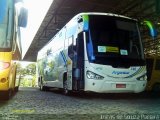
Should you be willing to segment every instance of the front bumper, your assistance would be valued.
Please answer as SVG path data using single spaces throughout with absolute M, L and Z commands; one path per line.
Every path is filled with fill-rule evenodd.
M 91 91 L 101 93 L 129 93 L 127 92 L 132 93 L 138 93 L 144 91 L 146 87 L 147 81 L 141 81 L 135 80 L 134 82 L 132 81 L 128 81 L 130 82 L 126 81 L 120 82 L 119 80 L 118 82 L 116 81 L 100 80 L 93 80 L 89 79 L 91 80 L 87 80 L 87 82 L 85 82 L 85 91 Z M 116 87 L 117 84 L 121 84 L 125 85 L 125 87 L 119 88 Z

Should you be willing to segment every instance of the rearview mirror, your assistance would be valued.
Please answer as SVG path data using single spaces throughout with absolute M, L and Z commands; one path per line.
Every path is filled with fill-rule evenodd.
M 22 7 L 21 6 L 19 15 L 18 20 L 18 26 L 21 27 L 26 27 L 27 26 L 28 14 L 28 10 L 26 8 Z

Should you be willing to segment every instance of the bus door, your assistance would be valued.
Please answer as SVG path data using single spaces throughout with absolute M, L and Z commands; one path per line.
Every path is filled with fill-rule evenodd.
M 84 90 L 84 46 L 83 33 L 79 33 L 81 34 L 78 34 L 78 36 L 75 40 L 75 43 L 73 45 L 73 68 L 72 68 L 73 70 L 72 75 L 73 83 L 72 85 L 74 90 Z
M 65 48 L 67 46 L 68 47 L 68 51 L 66 52 L 68 52 L 67 63 L 66 62 L 67 70 L 67 75 L 68 85 L 69 83 L 68 88 L 69 86 L 71 90 L 72 88 L 72 81 L 73 83 L 72 78 L 72 73 L 73 59 L 73 36 L 69 37 L 69 38 L 65 40 Z
M 83 33 L 85 32 L 82 32 L 78 34 L 77 47 L 78 48 L 77 53 L 77 61 L 78 59 L 77 64 L 78 62 L 77 66 L 80 70 L 80 79 L 79 88 L 82 90 L 84 90 L 84 62 L 85 64 L 84 57 L 84 38 Z

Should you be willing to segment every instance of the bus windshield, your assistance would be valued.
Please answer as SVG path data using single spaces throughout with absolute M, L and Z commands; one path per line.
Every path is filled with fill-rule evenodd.
M 11 33 L 14 31 L 11 31 L 11 25 L 8 23 L 10 22 L 9 19 L 11 15 L 7 15 L 12 13 L 8 13 L 9 11 L 8 12 L 6 7 L 4 10 L 1 8 L 0 9 L 3 14 L 3 15 L 0 16 L 1 17 L 0 22 L 0 51 L 5 51 L 10 49 L 11 47 Z M 2 3 L 1 6 L 4 6 Z
M 94 63 L 111 65 L 116 67 L 120 66 L 125 67 L 140 65 L 144 65 L 144 58 L 141 40 L 136 21 L 129 19 L 111 16 L 106 16 L 94 15 L 96 16 L 91 15 L 90 17 L 89 15 L 89 31 L 87 34 L 87 52 L 89 61 Z
M 0 40 L 0 51 L 4 51 L 11 48 L 11 41 L 10 40 L 12 39 L 7 39 L 6 32 L 7 34 L 6 30 L 7 30 L 5 25 L 1 24 L 0 25 L 0 37 L 1 35 Z

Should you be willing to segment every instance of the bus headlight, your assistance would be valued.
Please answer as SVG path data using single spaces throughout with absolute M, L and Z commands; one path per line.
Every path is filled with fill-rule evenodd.
M 8 80 L 6 78 L 2 78 L 0 81 L 2 83 L 4 83 Z
M 10 64 L 9 62 L 4 62 L 0 61 L 0 70 L 3 70 L 9 68 Z
M 104 77 L 93 72 L 89 71 L 87 71 L 86 74 L 87 78 L 90 79 L 95 79 L 100 80 L 104 79 Z
M 136 79 L 142 81 L 144 80 L 147 80 L 147 75 L 145 74 L 141 76 Z

